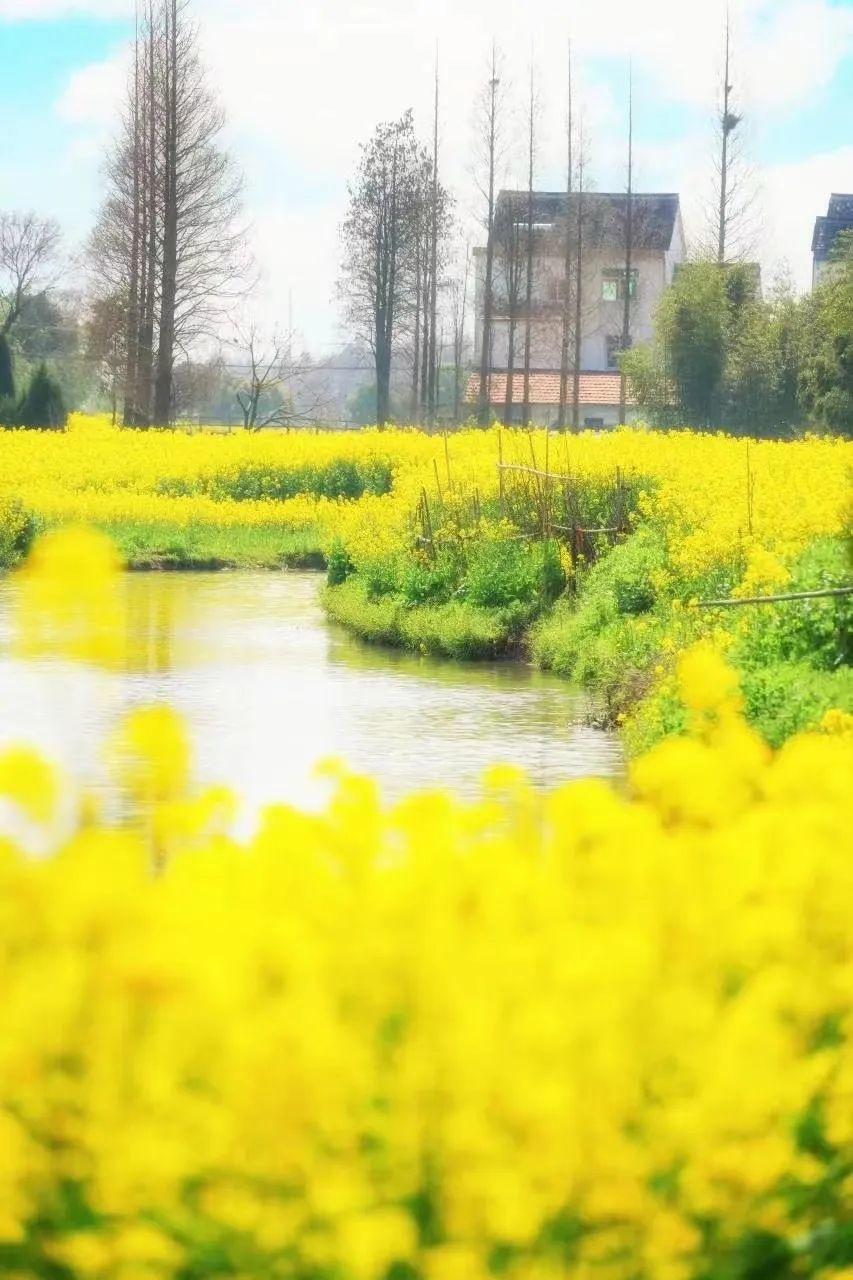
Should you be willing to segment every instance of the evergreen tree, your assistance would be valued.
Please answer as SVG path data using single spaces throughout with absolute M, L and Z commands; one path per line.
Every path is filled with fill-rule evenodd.
M 51 377 L 43 362 L 34 373 L 18 409 L 18 425 L 25 428 L 63 430 L 66 424 L 67 414 L 61 390 L 56 380 Z

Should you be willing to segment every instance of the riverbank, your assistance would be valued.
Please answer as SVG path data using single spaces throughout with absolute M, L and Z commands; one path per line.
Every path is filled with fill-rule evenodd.
M 443 576 L 431 603 L 418 603 L 401 585 L 405 572 L 396 579 L 354 574 L 341 584 L 327 587 L 324 598 L 331 617 L 365 640 L 463 660 L 513 654 L 594 693 L 600 724 L 622 729 L 631 751 L 640 752 L 670 734 L 684 733 L 688 716 L 673 679 L 677 656 L 699 640 L 726 654 L 739 680 L 746 718 L 771 745 L 778 746 L 796 731 L 818 725 L 833 709 L 853 714 L 853 600 L 851 596 L 726 608 L 704 608 L 699 601 L 738 593 L 784 585 L 787 593 L 843 587 L 850 577 L 848 544 L 842 538 L 817 539 L 788 563 L 754 556 L 751 570 L 735 564 L 699 575 L 677 576 L 666 568 L 671 561 L 659 530 L 643 525 L 596 562 L 577 571 L 558 596 L 556 579 L 547 584 L 547 553 L 533 567 L 534 550 L 492 546 L 495 574 L 501 565 L 516 598 L 491 607 L 464 598 L 472 583 Z M 527 560 L 530 573 L 508 573 L 506 559 Z M 421 563 L 422 573 L 436 574 Z
M 635 752 L 685 728 L 686 712 L 673 677 L 678 655 L 697 640 L 733 665 L 742 684 L 745 713 L 770 744 L 819 723 L 829 711 L 853 712 L 851 598 L 710 609 L 702 602 L 850 584 L 852 572 L 845 537 L 850 525 L 850 445 L 840 440 L 752 441 L 688 431 L 661 433 L 639 428 L 556 436 L 541 430 L 468 430 L 436 437 L 410 428 L 356 433 L 316 432 L 212 435 L 123 431 L 77 416 L 67 433 L 0 433 L 0 563 L 19 558 L 38 529 L 75 522 L 106 530 L 131 568 L 174 569 L 328 567 L 327 610 L 331 618 L 370 642 L 460 660 L 519 655 L 590 690 Z

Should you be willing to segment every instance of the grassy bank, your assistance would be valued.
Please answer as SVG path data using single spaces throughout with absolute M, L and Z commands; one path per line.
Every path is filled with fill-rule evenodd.
M 521 654 L 593 693 L 600 722 L 623 730 L 630 749 L 639 753 L 666 736 L 686 732 L 689 717 L 675 680 L 677 656 L 699 640 L 725 656 L 738 677 L 747 719 L 771 745 L 779 745 L 795 732 L 818 725 L 834 709 L 853 714 L 853 599 L 846 597 L 703 609 L 698 601 L 758 593 L 844 586 L 851 579 L 848 543 L 843 537 L 817 539 L 788 560 L 764 552 L 738 553 L 701 571 L 681 569 L 660 523 L 638 520 L 636 528 L 592 559 L 565 566 L 565 549 L 554 543 L 483 536 L 463 550 L 444 550 L 432 560 L 415 545 L 408 554 L 374 558 L 356 570 L 340 547 L 332 552 L 325 601 L 329 616 L 365 640 L 458 659 L 478 659 Z
M 395 595 L 371 597 L 367 585 L 355 578 L 340 585 L 326 587 L 324 601 L 329 617 L 365 641 L 403 648 L 419 653 L 458 659 L 487 659 L 520 653 L 523 630 L 511 611 L 484 608 L 462 601 L 414 605 Z
M 170 525 L 157 522 L 140 522 L 128 523 L 110 522 L 99 526 L 113 539 L 129 569 L 171 569 L 180 570 L 229 568 L 238 569 L 325 568 L 321 531 L 314 529 L 288 530 L 275 525 L 268 526 L 258 525 L 221 527 L 207 524 Z

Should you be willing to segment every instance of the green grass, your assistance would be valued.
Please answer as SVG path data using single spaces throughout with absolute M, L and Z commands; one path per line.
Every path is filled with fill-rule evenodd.
M 522 631 L 517 614 L 511 610 L 488 609 L 463 601 L 451 601 L 435 604 L 408 605 L 398 596 L 388 595 L 372 597 L 364 583 L 357 578 L 351 578 L 341 585 L 325 588 L 324 601 L 329 617 L 365 641 L 386 644 L 424 654 L 444 656 L 459 659 L 481 659 L 505 656 L 518 650 Z
M 227 568 L 261 569 L 298 568 L 323 568 L 325 564 L 321 535 L 318 529 L 285 530 L 278 526 L 214 526 L 206 524 L 172 525 L 160 523 L 120 523 L 100 526 L 113 540 L 129 567 L 135 569 L 204 569 Z

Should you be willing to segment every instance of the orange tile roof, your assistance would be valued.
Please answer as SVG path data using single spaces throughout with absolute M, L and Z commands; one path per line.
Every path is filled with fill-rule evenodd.
M 579 402 L 585 405 L 604 405 L 618 407 L 620 400 L 620 376 L 618 372 L 581 373 L 579 379 Z M 538 405 L 558 405 L 560 397 L 560 373 L 550 372 L 530 372 L 530 403 Z M 505 404 L 507 373 L 491 373 L 489 379 L 490 404 Z M 523 404 L 524 392 L 524 372 L 516 370 L 513 376 L 512 399 L 514 404 Z M 466 401 L 478 400 L 480 375 L 475 373 L 469 375 L 466 391 Z M 569 375 L 568 402 L 571 403 L 573 394 L 573 376 Z M 626 398 L 628 404 L 633 405 L 637 402 L 629 393 Z

